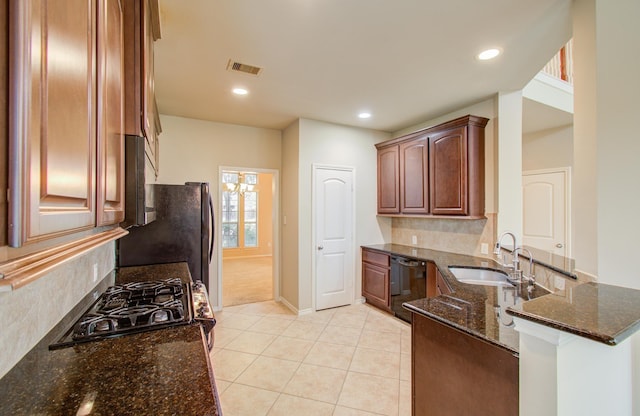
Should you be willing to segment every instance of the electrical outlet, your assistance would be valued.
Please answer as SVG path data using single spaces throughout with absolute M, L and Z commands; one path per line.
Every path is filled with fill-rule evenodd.
M 97 263 L 94 263 L 93 266 L 93 281 L 94 283 L 97 282 L 98 278 L 98 267 Z
M 481 243 L 481 254 L 488 254 L 488 244 L 486 243 Z
M 412 236 L 411 240 L 413 245 L 417 245 L 417 237 L 416 235 L 412 235 Z

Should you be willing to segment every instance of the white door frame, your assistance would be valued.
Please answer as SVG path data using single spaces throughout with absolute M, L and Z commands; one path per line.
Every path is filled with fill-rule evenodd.
M 565 195 L 564 195 L 566 203 L 564 217 L 565 215 L 565 234 L 564 238 L 567 257 L 572 258 L 571 221 L 571 207 L 572 203 L 571 198 L 571 167 L 559 167 L 557 168 L 553 168 L 533 170 L 523 171 L 521 176 L 529 176 L 539 174 L 564 173 L 565 183 Z
M 273 300 L 280 300 L 280 225 L 279 221 L 280 203 L 280 182 L 279 171 L 275 169 L 268 169 L 241 167 L 219 166 L 218 179 L 218 200 L 216 210 L 216 232 L 217 284 L 217 291 L 216 306 L 214 310 L 219 311 L 223 309 L 223 269 L 222 262 L 223 260 L 221 215 L 222 211 L 222 194 L 223 190 L 221 185 L 222 175 L 222 171 L 247 171 L 261 173 L 267 173 L 272 175 L 272 190 L 273 194 L 272 211 L 273 241 L 272 267 L 273 289 Z
M 327 169 L 351 172 L 352 176 L 352 182 L 353 190 L 351 194 L 352 200 L 352 225 L 351 236 L 352 234 L 351 249 L 353 254 L 352 259 L 353 263 L 350 268 L 353 272 L 352 293 L 351 305 L 355 302 L 355 281 L 357 268 L 356 267 L 356 252 L 355 248 L 356 234 L 356 200 L 355 196 L 356 184 L 356 167 L 333 165 L 312 163 L 312 191 L 311 212 L 312 222 L 311 245 L 310 249 L 311 253 L 312 285 L 312 310 L 316 311 L 317 267 L 316 254 L 317 235 L 316 230 L 317 222 L 316 203 L 317 191 L 316 187 L 317 169 Z

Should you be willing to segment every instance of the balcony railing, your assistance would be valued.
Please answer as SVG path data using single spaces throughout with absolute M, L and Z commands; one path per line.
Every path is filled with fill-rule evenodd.
M 559 52 L 548 62 L 541 71 L 562 80 L 570 84 L 573 84 L 573 71 L 572 48 L 572 40 L 571 40 L 561 48 Z

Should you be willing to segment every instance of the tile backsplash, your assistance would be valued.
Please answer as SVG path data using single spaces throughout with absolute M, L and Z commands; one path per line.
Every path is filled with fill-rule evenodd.
M 423 218 L 394 217 L 392 221 L 392 243 L 451 252 L 482 257 L 490 257 L 495 243 L 495 233 L 496 214 L 486 214 L 486 219 L 475 220 L 461 219 Z M 482 243 L 486 243 L 488 248 L 488 254 L 481 254 Z M 413 244 L 414 235 L 418 243 Z
M 0 352 L 0 379 L 34 346 L 81 300 L 115 267 L 115 242 L 110 242 L 94 249 L 79 257 L 61 265 L 48 274 L 25 286 L 13 291 L 0 293 Z M 94 265 L 97 265 L 99 280 L 93 282 Z

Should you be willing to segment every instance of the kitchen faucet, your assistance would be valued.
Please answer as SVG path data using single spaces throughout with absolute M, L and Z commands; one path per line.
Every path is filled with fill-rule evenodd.
M 502 233 L 499 237 L 496 243 L 493 254 L 500 258 L 501 250 L 502 239 L 507 235 L 512 238 L 513 246 L 513 252 L 514 256 L 512 265 L 507 265 L 503 259 L 502 266 L 508 268 L 512 268 L 517 271 L 518 267 L 518 257 L 516 251 L 517 244 L 516 243 L 516 239 L 515 235 L 511 232 L 506 231 Z
M 514 258 L 518 259 L 517 258 L 517 254 L 518 250 L 521 252 L 526 252 L 529 257 L 529 276 L 524 275 L 521 270 L 514 269 L 514 272 L 520 272 L 516 273 L 516 277 L 521 277 L 528 281 L 532 284 L 535 284 L 535 280 L 534 259 L 532 254 L 530 250 L 522 246 L 520 246 L 515 248 L 513 252 Z

